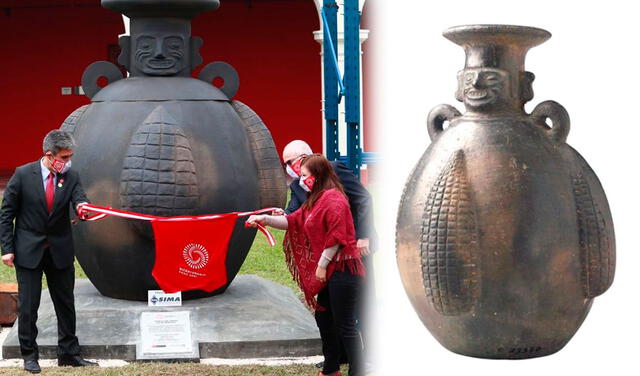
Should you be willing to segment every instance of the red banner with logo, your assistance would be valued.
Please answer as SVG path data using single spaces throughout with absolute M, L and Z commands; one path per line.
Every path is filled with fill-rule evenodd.
M 250 212 L 236 212 L 225 214 L 219 214 L 195 216 L 160 217 L 108 208 L 89 204 L 84 204 L 79 207 L 79 215 L 89 221 L 95 221 L 110 216 L 151 221 L 155 238 L 156 258 L 152 274 L 161 289 L 167 293 L 191 290 L 203 290 L 209 292 L 216 290 L 227 283 L 226 259 L 228 251 L 228 245 L 238 217 L 246 216 L 273 211 L 274 207 Z M 270 232 L 262 226 L 258 229 L 263 232 L 271 246 L 275 245 L 275 240 Z M 88 216 L 93 212 L 99 215 Z
M 227 274 L 225 264 L 229 242 L 237 218 L 236 214 L 228 214 L 215 219 L 187 221 L 177 221 L 157 220 L 151 221 L 154 232 L 156 245 L 156 258 L 152 274 L 162 290 L 168 293 L 190 290 L 214 291 L 227 283 Z

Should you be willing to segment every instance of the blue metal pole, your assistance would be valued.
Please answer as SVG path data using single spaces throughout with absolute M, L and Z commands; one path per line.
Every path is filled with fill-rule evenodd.
M 337 16 L 338 6 L 335 0 L 324 0 L 322 9 L 323 31 L 323 51 L 324 87 L 324 108 L 326 157 L 330 160 L 335 160 L 340 157 L 338 139 L 339 141 L 338 124 L 338 104 L 339 100 L 338 83 L 340 80 L 336 55 L 337 47 Z
M 340 97 L 345 94 L 345 90 L 344 85 L 338 61 L 337 56 L 336 50 L 333 48 L 329 48 L 329 52 L 333 60 L 333 64 L 335 71 L 335 78 L 338 82 L 340 89 L 339 95 L 338 102 L 340 102 Z M 333 39 L 331 36 L 331 30 L 329 30 L 328 21 L 323 7 L 321 13 L 323 21 L 323 32 L 325 36 L 329 39 L 328 42 L 330 46 L 334 46 Z
M 362 162 L 360 132 L 360 125 L 361 121 L 360 116 L 360 17 L 359 4 L 358 0 L 344 0 L 344 44 L 345 65 L 344 74 L 345 96 L 345 115 L 347 126 L 347 153 L 348 165 L 358 177 L 360 174 L 360 169 Z

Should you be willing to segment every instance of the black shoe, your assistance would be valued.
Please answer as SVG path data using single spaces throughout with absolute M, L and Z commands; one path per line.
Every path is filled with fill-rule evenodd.
M 88 361 L 83 359 L 79 356 L 75 355 L 76 356 L 64 356 L 58 357 L 58 366 L 62 367 L 65 366 L 79 367 L 92 366 L 98 366 L 98 363 Z
M 36 374 L 41 372 L 41 369 L 37 360 L 24 360 L 24 370 L 28 372 Z
M 322 369 L 324 365 L 324 361 L 322 361 L 320 362 L 315 364 L 316 369 L 317 368 Z

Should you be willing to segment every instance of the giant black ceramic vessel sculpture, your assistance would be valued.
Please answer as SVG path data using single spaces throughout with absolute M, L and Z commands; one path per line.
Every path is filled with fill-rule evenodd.
M 580 155 L 566 143 L 570 118 L 562 106 L 552 101 L 541 102 L 529 115 L 524 110 L 524 104 L 533 98 L 533 74 L 524 70 L 524 60 L 528 49 L 550 38 L 549 32 L 535 28 L 495 25 L 473 25 L 450 28 L 443 35 L 466 49 L 466 66 L 459 72 L 456 98 L 464 103 L 467 111 L 463 114 L 450 105 L 439 105 L 430 112 L 427 123 L 431 143 L 409 178 L 400 205 L 397 226 L 397 258 L 404 286 L 416 311 L 429 331 L 449 350 L 465 355 L 490 358 L 527 358 L 553 354 L 570 340 L 585 318 L 595 297 L 605 292 L 612 283 L 615 263 L 615 243 L 612 219 L 604 192 L 594 172 Z
M 286 198 L 285 180 L 270 133 L 257 115 L 247 106 L 232 99 L 238 88 L 238 75 L 229 64 L 217 62 L 205 66 L 197 79 L 191 77 L 191 71 L 203 61 L 198 52 L 203 40 L 191 36 L 191 19 L 199 13 L 217 9 L 219 0 L 102 0 L 103 7 L 126 14 L 131 20 L 131 36 L 120 37 L 121 54 L 118 61 L 131 73 L 126 79 L 114 64 L 102 61 L 91 64 L 83 74 L 82 85 L 93 104 L 80 107 L 65 120 L 62 129 L 73 132 L 78 144 L 73 166 L 79 170 L 88 195 L 95 204 L 160 216 L 189 215 L 253 210 L 261 207 L 282 206 Z M 74 235 L 77 257 L 88 277 L 101 293 L 110 297 L 145 301 L 148 289 L 158 289 L 151 273 L 155 258 L 153 234 L 149 223 L 113 218 L 93 223 L 82 223 L 75 227 Z M 245 259 L 255 235 L 255 230 L 245 229 L 240 220 L 232 236 L 226 261 L 228 284 L 212 293 L 222 293 L 234 278 Z M 183 294 L 187 298 L 211 295 L 200 290 Z M 217 76 L 225 81 L 220 90 L 211 84 Z M 107 77 L 108 85 L 102 88 L 97 85 L 99 77 Z

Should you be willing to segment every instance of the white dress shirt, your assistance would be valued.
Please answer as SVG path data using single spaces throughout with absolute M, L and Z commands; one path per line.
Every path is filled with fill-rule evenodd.
M 44 164 L 43 159 L 40 160 L 42 178 L 43 180 L 43 184 L 45 192 L 46 192 L 47 180 L 51 172 Z M 54 189 L 54 193 L 56 189 L 57 179 L 57 174 L 54 173 L 54 185 L 53 183 Z

